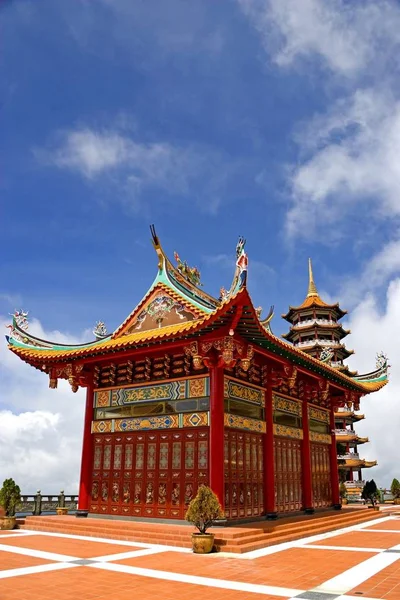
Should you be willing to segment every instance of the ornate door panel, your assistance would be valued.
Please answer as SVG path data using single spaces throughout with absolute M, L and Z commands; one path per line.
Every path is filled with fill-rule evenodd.
M 264 509 L 263 504 L 263 452 L 262 435 L 233 430 L 225 430 L 224 451 L 225 491 L 225 512 L 227 517 L 233 519 L 261 515 Z
M 275 481 L 275 495 L 277 512 L 282 513 L 296 511 L 300 510 L 302 505 L 302 480 L 301 457 L 301 443 L 296 440 L 277 437 L 274 440 Z
M 93 472 L 90 512 L 108 514 L 116 514 L 133 516 L 183 519 L 188 505 L 195 494 L 200 483 L 208 484 L 209 468 L 208 429 L 173 431 L 150 431 L 126 434 L 113 434 L 109 436 L 95 436 Z
M 321 444 L 311 443 L 311 461 L 312 475 L 313 493 L 314 507 L 326 507 L 332 505 L 331 476 L 330 473 L 330 449 L 329 445 Z

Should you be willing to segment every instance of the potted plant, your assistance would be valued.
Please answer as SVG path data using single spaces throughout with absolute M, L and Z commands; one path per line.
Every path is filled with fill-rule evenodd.
M 391 492 L 393 496 L 393 500 L 396 505 L 400 504 L 400 482 L 395 478 L 394 478 L 391 485 Z
M 375 510 L 379 510 L 379 506 L 375 505 L 378 494 L 378 492 L 376 484 L 373 479 L 372 481 L 367 481 L 364 486 L 362 493 L 362 498 L 367 501 L 369 500 L 371 502 L 371 506 L 367 507 Z
M 17 505 L 20 501 L 21 492 L 19 486 L 18 487 L 13 479 L 9 478 L 9 479 L 4 480 L 2 488 L 0 490 L 0 505 L 4 510 L 4 516 L 0 518 L 0 529 L 7 530 L 11 530 L 15 528 L 16 523 L 15 510 Z
M 343 481 L 340 484 L 339 491 L 341 499 L 342 505 L 346 505 L 348 504 L 347 493 L 347 489 Z
M 56 513 L 58 516 L 67 515 L 68 513 L 68 507 L 63 507 L 57 506 L 56 509 Z
M 200 485 L 196 497 L 190 503 L 185 516 L 186 520 L 193 524 L 199 531 L 192 534 L 192 544 L 194 553 L 211 553 L 214 542 L 214 534 L 207 533 L 207 529 L 209 529 L 215 521 L 224 517 L 223 511 L 217 496 L 208 486 Z

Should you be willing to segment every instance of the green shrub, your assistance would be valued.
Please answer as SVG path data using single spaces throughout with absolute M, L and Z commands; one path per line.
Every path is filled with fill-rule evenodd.
M 213 522 L 224 517 L 223 511 L 217 496 L 210 488 L 204 485 L 201 485 L 198 490 L 196 497 L 191 501 L 185 516 L 186 520 L 194 525 L 201 534 L 205 534 L 208 528 L 212 526 Z
M 343 481 L 342 483 L 341 481 L 339 489 L 340 496 L 343 500 L 343 498 L 347 498 L 347 489 Z
M 391 492 L 393 496 L 394 499 L 399 499 L 400 497 L 400 482 L 395 478 L 394 478 L 391 485 Z
M 20 501 L 20 496 L 21 494 L 20 489 L 13 479 L 9 478 L 9 479 L 4 480 L 2 488 L 0 490 L 0 504 L 4 509 L 6 517 L 10 517 L 15 515 L 15 510 L 17 505 Z
M 365 484 L 361 495 L 364 500 L 369 500 L 374 507 L 376 501 L 378 497 L 379 499 L 379 495 L 376 484 L 373 479 L 372 481 L 367 481 Z

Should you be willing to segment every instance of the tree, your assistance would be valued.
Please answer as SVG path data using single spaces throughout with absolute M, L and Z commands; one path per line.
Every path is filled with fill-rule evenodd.
M 378 492 L 376 484 L 374 480 L 370 480 L 372 481 L 367 481 L 365 484 L 361 495 L 364 500 L 368 500 L 371 502 L 372 506 L 375 506 L 375 502 L 377 498 L 378 494 Z
M 394 478 L 391 485 L 391 492 L 395 500 L 400 498 L 400 481 L 399 483 L 398 479 Z
M 340 497 L 343 499 L 347 497 L 347 489 L 344 482 L 341 482 L 339 488 Z
M 0 490 L 0 505 L 4 508 L 5 516 L 8 517 L 13 517 L 15 514 L 15 510 L 17 505 L 20 501 L 20 496 L 21 494 L 20 489 L 13 479 L 9 478 L 9 479 L 4 480 L 2 488 Z
M 185 516 L 186 520 L 192 523 L 198 530 L 201 534 L 205 534 L 208 528 L 212 526 L 213 522 L 224 517 L 223 511 L 216 494 L 208 487 L 204 485 L 201 485 L 198 490 L 196 497 L 191 501 Z

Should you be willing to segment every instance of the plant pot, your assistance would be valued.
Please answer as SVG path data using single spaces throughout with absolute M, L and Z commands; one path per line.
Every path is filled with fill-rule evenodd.
M 14 516 L 4 516 L 0 518 L 0 530 L 12 530 L 15 528 L 16 524 L 16 517 Z
M 348 499 L 346 498 L 342 498 L 342 505 L 347 505 L 348 503 Z
M 395 506 L 396 505 L 400 505 L 400 498 L 396 498 L 394 501 Z
M 209 553 L 212 551 L 214 543 L 214 534 L 208 534 L 192 533 L 192 544 L 193 552 L 198 554 L 202 554 Z
M 57 515 L 63 516 L 61 515 L 67 515 L 68 513 L 68 508 L 66 507 L 56 507 L 56 511 Z

